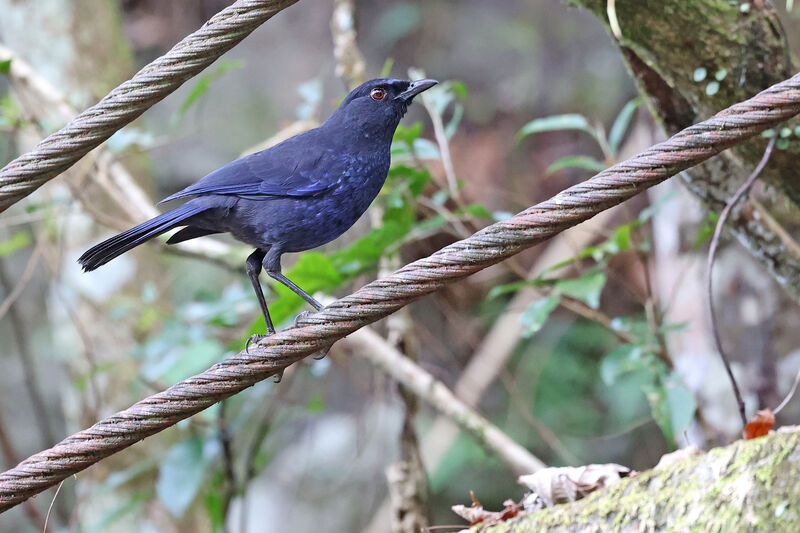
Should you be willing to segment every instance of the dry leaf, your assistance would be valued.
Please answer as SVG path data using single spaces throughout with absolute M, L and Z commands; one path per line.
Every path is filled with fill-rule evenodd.
M 523 500 L 523 506 L 528 512 L 545 507 L 549 507 L 559 503 L 573 502 L 598 489 L 608 487 L 630 474 L 629 468 L 616 464 L 595 464 L 578 467 L 555 467 L 543 469 L 533 474 L 520 476 L 518 482 L 532 491 Z
M 455 505 L 450 508 L 455 513 L 469 522 L 471 526 L 480 523 L 487 525 L 493 525 L 513 518 L 522 514 L 522 510 L 519 504 L 510 499 L 505 501 L 503 510 L 495 512 L 485 510 L 475 497 L 471 491 L 472 504 L 469 508 L 463 505 Z
M 769 409 L 765 409 L 758 412 L 756 416 L 750 420 L 743 430 L 743 438 L 747 440 L 754 439 L 768 434 L 768 433 L 775 423 L 775 414 Z

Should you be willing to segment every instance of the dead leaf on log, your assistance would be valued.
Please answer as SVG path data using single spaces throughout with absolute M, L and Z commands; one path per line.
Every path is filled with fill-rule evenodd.
M 578 467 L 555 467 L 543 469 L 533 474 L 520 476 L 518 482 L 532 491 L 524 497 L 522 504 L 525 510 L 529 512 L 561 503 L 573 502 L 598 489 L 609 487 L 630 474 L 630 469 L 617 464 L 594 464 Z
M 475 497 L 473 492 L 471 491 L 472 506 L 468 507 L 461 505 L 454 505 L 451 508 L 455 513 L 469 522 L 471 526 L 481 523 L 487 526 L 499 523 L 515 517 L 524 514 L 519 504 L 510 499 L 505 501 L 503 510 L 494 512 L 485 510 L 478 500 Z
M 748 440 L 753 439 L 767 435 L 774 425 L 775 423 L 775 414 L 769 409 L 758 411 L 757 415 L 748 422 L 743 431 L 743 439 Z

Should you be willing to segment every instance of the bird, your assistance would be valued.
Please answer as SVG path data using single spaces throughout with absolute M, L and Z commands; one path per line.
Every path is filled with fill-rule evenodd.
M 160 203 L 189 198 L 185 203 L 106 240 L 87 250 L 78 260 L 85 272 L 92 271 L 139 245 L 175 228 L 183 227 L 166 241 L 169 245 L 212 234 L 229 233 L 236 239 L 255 248 L 245 261 L 245 271 L 253 286 L 266 326 L 267 335 L 252 335 L 244 347 L 276 332 L 259 279 L 262 270 L 300 296 L 317 311 L 324 306 L 281 273 L 281 255 L 300 252 L 321 246 L 339 237 L 361 217 L 378 194 L 386 179 L 390 165 L 390 145 L 395 131 L 415 96 L 439 83 L 434 79 L 408 80 L 380 78 L 368 81 L 351 91 L 323 124 L 262 151 L 238 159 L 212 172 L 193 184 L 163 199 Z

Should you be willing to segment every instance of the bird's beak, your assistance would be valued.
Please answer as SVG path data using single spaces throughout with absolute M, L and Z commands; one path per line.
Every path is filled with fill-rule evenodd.
M 409 103 L 415 96 L 439 83 L 438 81 L 433 79 L 423 79 L 421 80 L 413 81 L 410 85 L 407 90 L 395 97 L 395 100 L 402 100 Z

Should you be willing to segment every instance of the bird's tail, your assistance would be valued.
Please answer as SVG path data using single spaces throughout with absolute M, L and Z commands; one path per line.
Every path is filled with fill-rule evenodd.
M 84 271 L 92 271 L 140 244 L 175 227 L 186 224 L 186 219 L 207 209 L 206 207 L 200 207 L 190 202 L 153 218 L 104 241 L 85 252 L 78 260 Z

